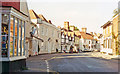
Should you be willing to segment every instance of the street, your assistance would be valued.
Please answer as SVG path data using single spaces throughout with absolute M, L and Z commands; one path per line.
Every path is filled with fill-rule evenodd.
M 118 60 L 109 59 L 105 59 L 93 57 L 89 54 L 91 54 L 91 52 L 86 52 L 88 53 L 75 53 L 71 54 L 67 53 L 66 54 L 64 53 L 48 54 L 36 56 L 31 57 L 27 59 L 27 64 L 28 70 L 24 70 L 23 72 L 118 72 Z

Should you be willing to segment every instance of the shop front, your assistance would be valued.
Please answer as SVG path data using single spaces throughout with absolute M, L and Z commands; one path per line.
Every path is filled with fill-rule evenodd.
M 0 50 L 1 48 L 0 52 L 1 60 L 0 60 L 2 64 L 2 71 L 5 72 L 10 72 L 19 70 L 25 67 L 26 67 L 26 59 L 25 54 L 26 56 L 25 43 L 25 28 L 26 22 L 29 22 L 26 19 L 28 16 L 12 7 L 0 7 Z

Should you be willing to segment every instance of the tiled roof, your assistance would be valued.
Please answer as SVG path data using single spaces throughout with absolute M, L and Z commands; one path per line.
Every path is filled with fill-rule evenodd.
M 80 35 L 80 31 L 74 31 L 77 36 Z
M 61 28 L 61 30 L 63 30 L 67 32 L 74 32 L 72 30 L 68 30 L 64 28 Z
M 35 10 L 29 10 L 30 17 L 31 19 L 35 19 L 39 18 L 38 15 L 33 11 Z
M 22 1 L 18 0 L 0 0 L 0 4 L 2 4 L 2 6 L 10 6 L 20 11 L 20 2 Z
M 101 27 L 101 28 L 105 28 L 105 27 L 110 25 L 111 23 L 111 21 L 109 21 L 102 26 Z
M 82 38 L 85 39 L 90 39 L 95 40 L 89 33 L 81 32 L 80 33 Z

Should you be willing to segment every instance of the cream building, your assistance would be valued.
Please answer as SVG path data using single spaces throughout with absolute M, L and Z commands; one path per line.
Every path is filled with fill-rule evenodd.
M 120 30 L 120 26 L 118 18 L 119 18 L 119 17 L 117 14 L 116 16 L 102 26 L 103 30 L 103 37 L 104 39 L 103 44 L 103 48 L 101 52 L 104 52 L 108 54 L 112 54 L 116 55 L 117 53 L 117 55 L 120 54 L 120 32 L 119 34 Z
M 32 10 L 28 11 L 30 12 L 31 20 L 31 21 L 37 25 L 38 29 L 38 37 L 44 41 L 42 42 L 43 41 L 38 41 L 39 50 L 38 54 L 48 53 L 52 53 L 56 52 L 56 49 L 60 50 L 61 48 L 61 34 L 60 29 L 56 27 L 56 26 L 52 24 L 50 20 L 47 21 L 44 17 L 43 15 L 38 15 Z

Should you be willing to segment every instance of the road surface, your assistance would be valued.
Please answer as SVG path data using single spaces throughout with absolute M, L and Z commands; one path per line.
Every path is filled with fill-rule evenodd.
M 24 70 L 23 72 L 118 72 L 118 60 L 113 60 L 113 59 L 111 60 L 99 58 L 93 57 L 89 55 L 91 53 L 81 53 L 67 54 L 60 53 L 56 54 L 50 54 L 42 55 L 31 57 L 27 59 L 27 64 L 28 70 Z

